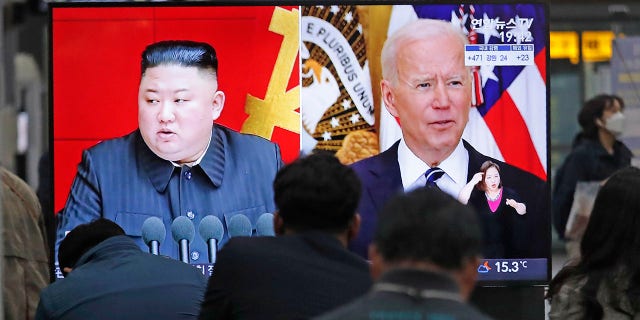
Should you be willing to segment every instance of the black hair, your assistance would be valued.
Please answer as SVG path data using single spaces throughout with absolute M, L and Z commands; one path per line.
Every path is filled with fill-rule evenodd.
M 585 102 L 578 115 L 578 122 L 582 129 L 582 131 L 575 136 L 573 143 L 574 148 L 582 139 L 597 140 L 598 138 L 598 127 L 595 122 L 595 120 L 601 118 L 605 110 L 613 105 L 614 101 L 618 101 L 623 109 L 624 107 L 624 102 L 620 97 L 606 94 L 601 94 L 592 98 Z
M 611 97 L 618 102 L 621 108 L 621 110 L 624 110 L 625 106 L 625 104 L 623 98 L 617 95 L 613 94 L 612 93 Z
M 58 251 L 58 258 L 59 266 L 61 270 L 68 267 L 73 268 L 81 256 L 86 252 L 103 241 L 114 236 L 125 235 L 124 231 L 119 225 L 112 221 L 104 218 L 100 218 L 88 223 L 79 225 L 70 231 L 61 242 Z
M 612 276 L 619 267 L 629 272 L 630 279 L 628 289 L 626 293 L 631 301 L 640 301 L 640 231 L 640 198 L 637 191 L 640 187 L 640 169 L 635 167 L 626 167 L 615 172 L 601 188 L 596 197 L 586 230 L 580 244 L 581 259 L 577 264 L 565 267 L 552 279 L 549 288 L 548 298 L 552 298 L 559 290 L 566 280 L 575 276 L 587 276 L 587 283 L 581 288 L 583 295 L 587 298 L 585 308 L 588 319 L 600 319 L 603 311 L 596 297 L 598 289 L 602 280 Z
M 373 241 L 384 260 L 391 263 L 405 261 L 422 262 L 429 262 L 449 270 L 456 270 L 461 268 L 467 258 L 481 255 L 482 235 L 475 212 L 469 207 L 462 204 L 447 194 L 436 188 L 421 188 L 405 194 L 398 195 L 387 202 L 378 215 L 378 219 Z
M 169 40 L 154 43 L 146 47 L 142 53 L 141 68 L 141 75 L 144 75 L 147 69 L 161 65 L 171 65 L 173 64 L 186 67 L 196 67 L 199 69 L 209 71 L 215 76 L 218 69 L 218 61 L 215 49 L 210 45 L 206 43 L 184 40 Z
M 277 174 L 273 183 L 275 204 L 282 219 L 285 227 L 298 231 L 319 230 L 336 233 L 347 230 L 354 217 L 361 193 L 361 184 L 359 179 L 352 169 L 340 163 L 335 156 L 327 152 L 319 152 L 298 159 L 282 168 Z

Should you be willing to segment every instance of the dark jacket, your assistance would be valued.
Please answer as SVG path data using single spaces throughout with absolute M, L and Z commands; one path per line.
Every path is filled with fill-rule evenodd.
M 199 319 L 280 319 L 307 319 L 349 302 L 367 292 L 371 284 L 368 265 L 363 259 L 348 251 L 334 236 L 319 232 L 309 232 L 301 234 L 272 237 L 242 238 L 232 238 L 220 252 L 213 274 L 210 279 Z
M 564 238 L 565 231 L 567 222 L 570 212 L 576 187 L 577 181 L 602 181 L 619 169 L 629 166 L 633 155 L 631 152 L 622 142 L 616 141 L 614 145 L 614 154 L 609 154 L 599 141 L 584 139 L 571 151 L 557 171 L 555 178 L 556 180 L 553 195 L 552 203 L 554 222 L 554 227 L 560 238 Z
M 384 274 L 374 285 L 371 291 L 365 296 L 336 310 L 314 319 L 321 320 L 338 320 L 347 319 L 352 320 L 367 319 L 445 319 L 468 320 L 486 320 L 491 319 L 472 306 L 462 302 L 458 286 L 448 275 L 411 269 L 395 269 Z
M 463 140 L 464 146 L 469 155 L 467 183 L 478 170 L 485 161 L 490 160 L 500 166 L 501 181 L 511 188 L 518 191 L 527 207 L 527 214 L 522 217 L 526 229 L 519 233 L 517 241 L 523 243 L 523 251 L 513 254 L 520 257 L 535 258 L 547 258 L 550 253 L 550 236 L 548 229 L 550 219 L 549 206 L 549 191 L 547 183 L 530 173 L 503 162 L 484 155 L 475 150 L 470 144 Z M 392 196 L 403 191 L 399 165 L 397 159 L 398 141 L 392 147 L 380 154 L 354 163 L 352 167 L 361 179 L 363 189 L 358 211 L 362 219 L 361 227 L 357 237 L 349 245 L 349 249 L 366 258 L 369 243 L 371 243 L 377 219 L 376 214 Z M 535 237 L 536 241 L 527 241 Z
M 259 215 L 275 211 L 272 183 L 276 173 L 282 165 L 279 146 L 260 137 L 238 133 L 230 129 L 216 125 L 213 130 L 210 145 L 200 164 L 193 167 L 185 166 L 178 168 L 171 163 L 158 157 L 147 147 L 138 130 L 124 137 L 105 141 L 85 151 L 65 207 L 59 216 L 56 251 L 65 233 L 78 225 L 102 217 L 117 222 L 142 250 L 148 250 L 141 236 L 142 225 L 147 218 L 155 216 L 163 220 L 166 230 L 166 237 L 160 248 L 160 254 L 177 259 L 179 255 L 178 244 L 173 240 L 170 225 L 177 216 L 186 216 L 192 220 L 196 229 L 204 216 L 213 215 L 219 218 L 226 227 L 221 245 L 227 242 L 226 222 L 237 213 L 248 217 L 255 228 Z M 193 264 L 207 263 L 207 245 L 197 234 L 190 243 L 189 257 Z
M 196 319 L 206 285 L 206 278 L 198 269 L 190 265 L 174 260 L 144 252 L 127 236 L 115 236 L 103 241 L 82 255 L 71 272 L 63 279 L 58 280 L 42 291 L 35 319 L 95 320 L 108 319 L 131 320 L 152 319 Z

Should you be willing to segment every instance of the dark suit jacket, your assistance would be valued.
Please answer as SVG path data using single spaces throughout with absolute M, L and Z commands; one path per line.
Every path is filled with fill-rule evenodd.
M 193 319 L 197 317 L 207 281 L 204 275 L 195 267 L 173 260 L 143 252 L 131 239 L 125 236 L 114 236 L 103 241 L 83 254 L 66 278 L 58 280 L 42 291 L 36 315 L 37 320 L 55 319 L 76 320 L 98 320 L 117 319 L 121 320 L 168 319 Z
M 101 217 L 116 221 L 143 250 L 148 250 L 141 236 L 142 223 L 149 217 L 156 216 L 163 220 L 166 228 L 166 237 L 160 248 L 160 254 L 177 259 L 179 255 L 178 246 L 171 235 L 171 223 L 177 216 L 186 216 L 192 220 L 196 229 L 202 218 L 208 215 L 216 215 L 223 223 L 225 230 L 221 245 L 227 242 L 226 222 L 236 214 L 246 215 L 255 227 L 260 214 L 276 211 L 273 199 L 272 181 L 282 164 L 279 147 L 270 141 L 256 136 L 241 134 L 227 128 L 216 125 L 213 130 L 210 145 L 200 164 L 191 168 L 186 166 L 177 168 L 169 162 L 158 157 L 147 147 L 138 130 L 124 137 L 105 141 L 83 152 L 83 156 L 67 202 L 59 217 L 56 246 L 56 251 L 65 233 L 78 225 Z M 208 263 L 207 246 L 197 233 L 190 245 L 189 257 L 192 263 Z
M 469 320 L 488 320 L 492 319 L 483 314 L 472 306 L 462 302 L 458 286 L 449 276 L 437 273 L 408 269 L 394 269 L 384 274 L 375 284 L 373 290 L 363 297 L 349 304 L 314 319 L 321 320 L 335 320 L 404 319 L 446 319 Z M 390 290 L 384 290 L 383 285 L 394 287 Z M 422 297 L 417 295 L 423 293 Z
M 371 284 L 368 265 L 363 259 L 350 252 L 333 236 L 319 232 L 308 232 L 303 234 L 272 237 L 242 238 L 234 238 L 221 250 L 206 292 L 199 319 L 306 319 L 342 305 L 367 292 Z
M 464 146 L 469 153 L 468 173 L 467 182 L 477 172 L 484 161 L 491 160 L 500 166 L 501 179 L 504 185 L 518 191 L 523 201 L 527 206 L 527 214 L 523 215 L 522 224 L 526 226 L 515 240 L 514 246 L 525 249 L 521 252 L 514 253 L 514 257 L 525 258 L 548 258 L 550 251 L 550 236 L 549 189 L 547 183 L 532 174 L 500 161 L 484 155 L 475 150 L 470 144 L 463 140 Z M 367 258 L 367 247 L 371 243 L 377 219 L 377 213 L 387 201 L 396 194 L 403 192 L 402 184 L 397 156 L 399 142 L 396 142 L 392 147 L 378 155 L 353 163 L 352 167 L 361 179 L 363 191 L 358 210 L 362 219 L 361 229 L 356 239 L 351 242 L 349 248 L 356 253 Z

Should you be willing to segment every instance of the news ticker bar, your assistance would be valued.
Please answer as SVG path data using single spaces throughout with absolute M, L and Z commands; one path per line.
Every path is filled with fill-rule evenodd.
M 547 280 L 547 259 L 542 258 L 538 259 L 487 259 L 481 260 L 481 264 L 477 268 L 479 281 L 525 280 L 542 281 Z M 214 270 L 214 264 L 207 263 L 203 264 L 191 264 L 195 267 L 204 275 L 208 277 L 212 275 Z M 56 265 L 56 278 L 63 278 L 62 274 Z
M 534 44 L 473 44 L 471 45 L 465 45 L 465 66 L 519 66 L 534 65 Z
M 487 259 L 481 260 L 481 264 L 477 268 L 479 281 L 515 280 L 538 281 L 542 281 L 547 280 L 547 274 L 548 270 L 546 258 L 539 258 L 537 259 Z

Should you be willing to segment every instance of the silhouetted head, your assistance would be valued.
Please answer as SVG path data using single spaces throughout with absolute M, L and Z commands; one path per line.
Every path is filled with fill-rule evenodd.
M 378 219 L 373 242 L 386 262 L 418 261 L 426 261 L 443 268 L 452 270 L 460 268 L 466 259 L 480 255 L 481 251 L 481 233 L 476 216 L 471 208 L 462 204 L 442 191 L 434 188 L 421 188 L 406 194 L 397 196 L 389 201 L 378 214 Z
M 80 257 L 89 250 L 105 240 L 115 236 L 125 235 L 124 230 L 116 223 L 108 219 L 100 218 L 88 223 L 79 225 L 70 231 L 61 242 L 58 251 L 58 260 L 60 269 L 66 277 L 66 268 L 74 268 Z
M 409 193 L 396 196 L 389 201 L 379 213 L 373 240 L 369 253 L 372 263 L 372 275 L 376 277 L 389 270 L 397 268 L 412 268 L 447 273 L 456 280 L 461 288 L 463 297 L 467 298 L 474 286 L 477 278 L 477 269 L 481 255 L 482 233 L 475 213 L 471 207 L 462 204 L 447 194 L 436 188 L 420 188 Z
M 278 172 L 273 183 L 275 203 L 278 210 L 277 215 L 281 217 L 283 223 L 283 227 L 297 231 L 320 230 L 334 233 L 346 231 L 354 221 L 356 210 L 361 194 L 361 185 L 358 177 L 352 169 L 340 163 L 336 157 L 329 153 L 321 152 L 300 158 L 284 167 Z M 276 224 L 276 232 L 278 232 L 278 225 Z

